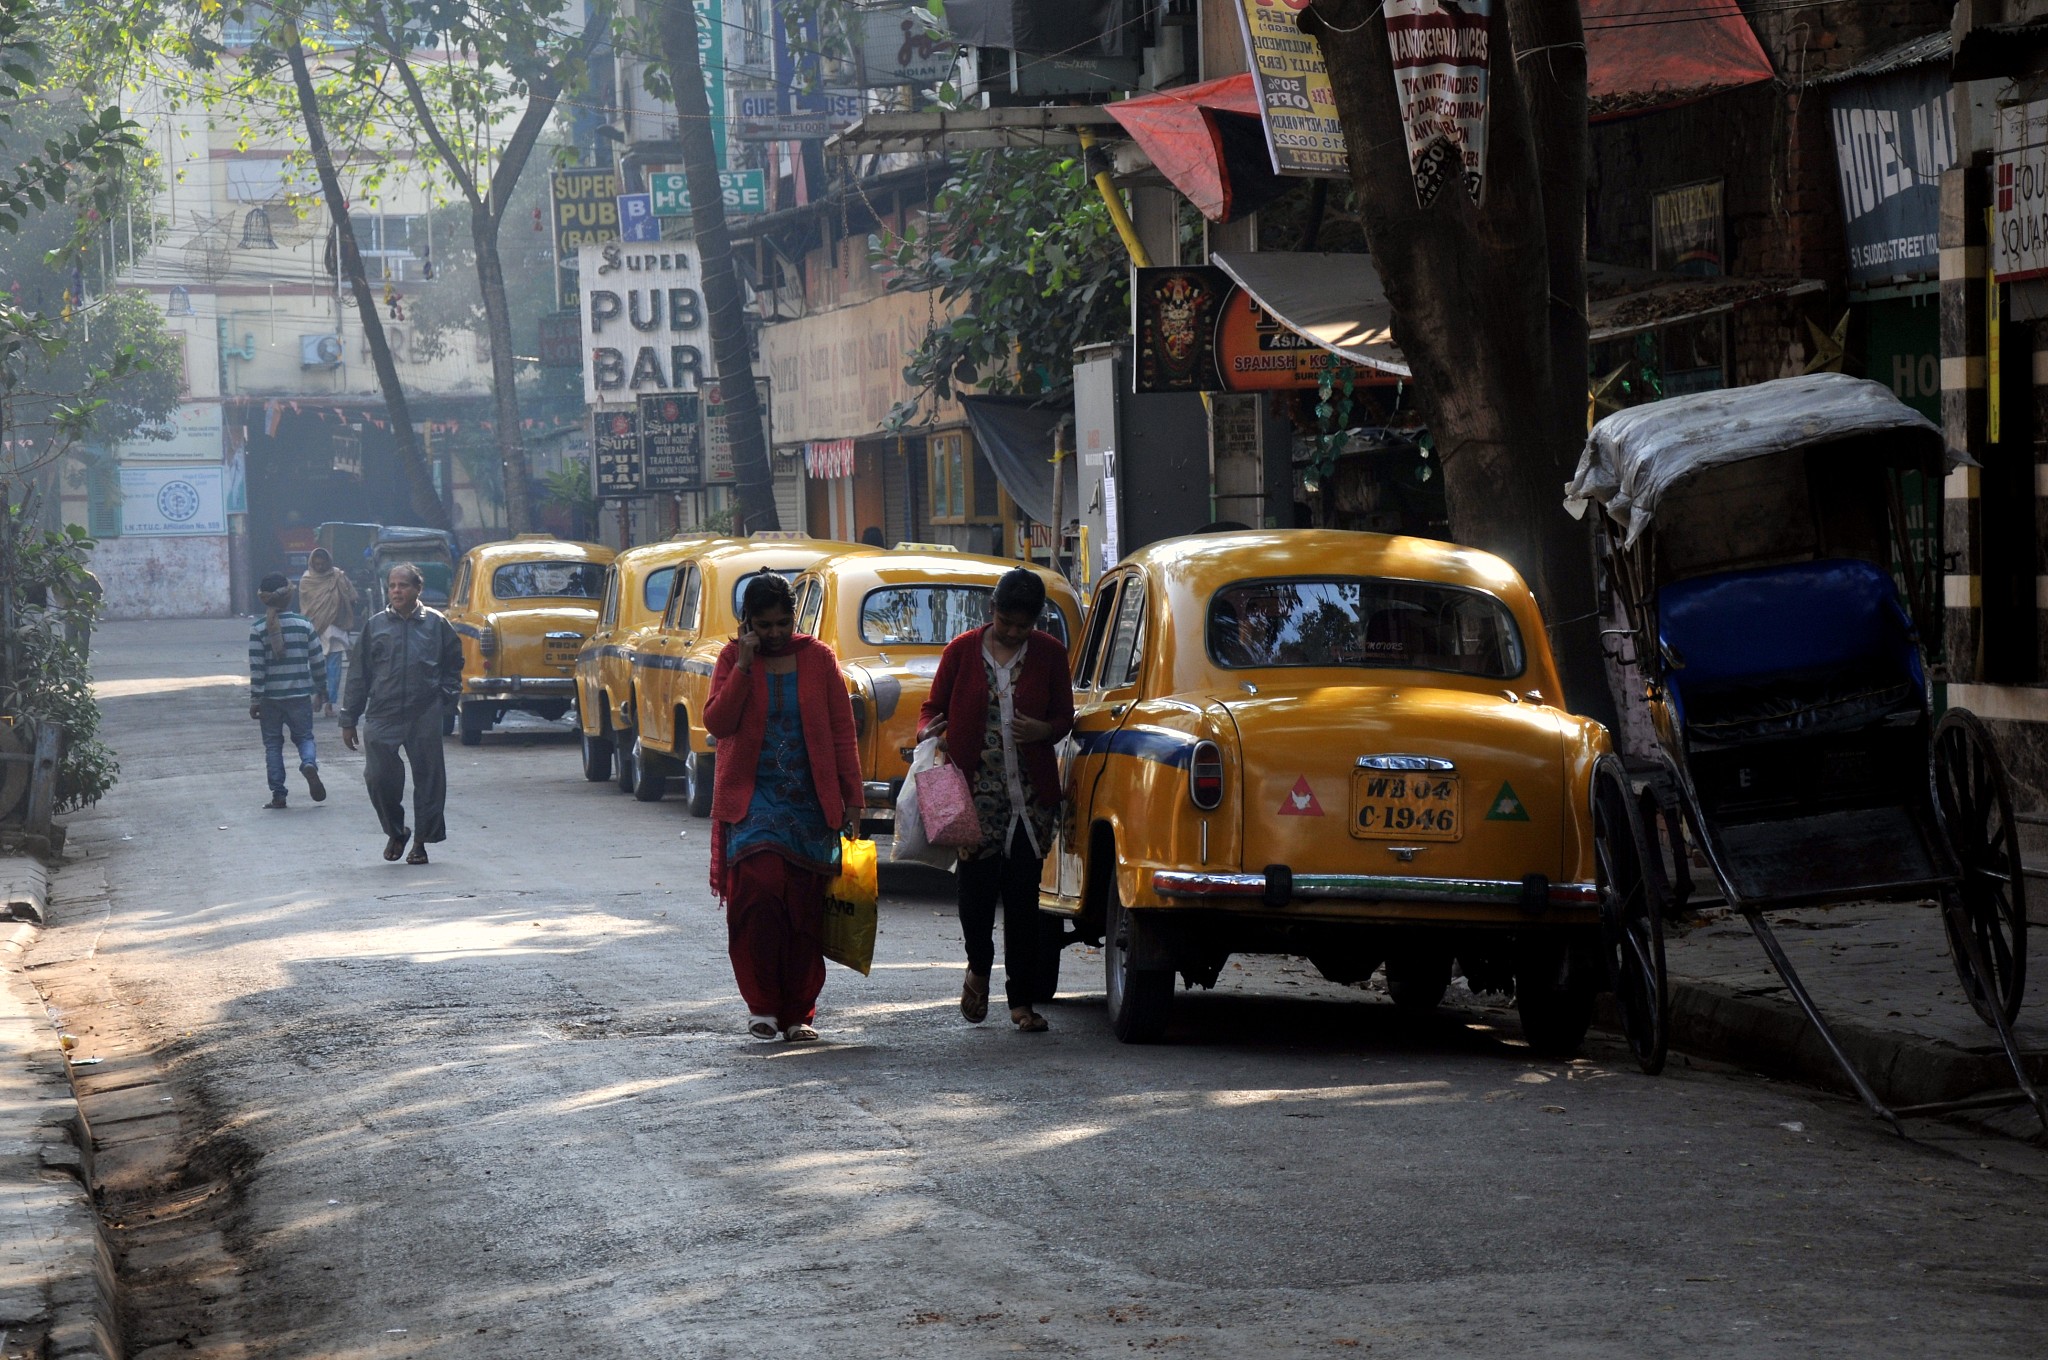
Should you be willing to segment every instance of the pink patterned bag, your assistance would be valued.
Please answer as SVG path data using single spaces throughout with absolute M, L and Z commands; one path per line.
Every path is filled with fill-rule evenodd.
M 935 846 L 964 848 L 978 844 L 981 834 L 979 820 L 966 778 L 955 764 L 945 763 L 920 771 L 915 783 L 919 814 L 928 842 Z

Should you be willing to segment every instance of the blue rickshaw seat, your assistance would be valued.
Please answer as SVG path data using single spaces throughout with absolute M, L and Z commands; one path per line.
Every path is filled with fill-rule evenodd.
M 1668 690 L 1680 726 L 1692 739 L 1732 744 L 1855 730 L 1900 713 L 1919 711 L 1925 688 L 1916 637 L 1889 572 L 1872 563 L 1853 559 L 1825 559 L 1699 577 L 1662 587 L 1655 601 Z

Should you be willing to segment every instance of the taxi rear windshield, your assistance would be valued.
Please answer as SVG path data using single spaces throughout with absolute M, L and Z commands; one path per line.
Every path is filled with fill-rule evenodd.
M 957 636 L 990 621 L 991 586 L 937 585 L 890 587 L 871 591 L 862 601 L 859 633 L 864 642 L 876 645 L 944 645 Z M 1036 626 L 1066 642 L 1065 619 L 1056 606 L 1048 601 Z
M 555 598 L 600 599 L 603 593 L 605 569 L 601 564 L 586 562 L 532 561 L 508 564 L 493 570 L 491 593 L 498 600 L 530 598 Z
M 1416 669 L 1502 679 L 1518 676 L 1525 667 L 1523 645 L 1511 613 L 1497 598 L 1476 590 L 1433 583 L 1378 578 L 1300 577 L 1241 582 L 1217 591 L 1209 606 L 1207 632 L 1209 655 L 1218 665 L 1230 668 L 1320 666 Z

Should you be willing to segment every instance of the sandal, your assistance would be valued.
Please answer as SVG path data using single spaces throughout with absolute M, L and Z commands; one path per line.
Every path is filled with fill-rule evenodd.
M 764 1041 L 775 1041 L 780 1035 L 772 1017 L 751 1017 L 747 1032 L 754 1038 Z
M 818 1042 L 820 1038 L 819 1033 L 810 1025 L 800 1023 L 789 1027 L 784 1033 L 783 1037 L 787 1042 L 796 1043 Z
M 1011 1017 L 1019 1032 L 1026 1033 L 1042 1033 L 1049 1031 L 1049 1024 L 1044 1017 L 1027 1008 L 1012 1008 Z
M 402 830 L 387 839 L 387 844 L 383 852 L 383 859 L 389 862 L 395 862 L 404 854 L 407 843 L 410 837 L 410 831 Z
M 986 1019 L 989 997 L 989 977 L 975 974 L 970 968 L 965 975 L 960 998 L 960 1007 L 963 1017 L 971 1023 L 980 1023 Z
M 410 853 L 406 857 L 406 862 L 411 865 L 424 865 L 430 862 L 426 846 L 423 842 L 415 842 Z

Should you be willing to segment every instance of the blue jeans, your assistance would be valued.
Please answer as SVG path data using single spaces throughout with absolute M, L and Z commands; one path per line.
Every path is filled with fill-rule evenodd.
M 337 647 L 328 650 L 325 657 L 326 679 L 326 696 L 329 706 L 338 705 L 341 699 L 344 671 L 348 654 Z
M 270 791 L 275 796 L 283 797 L 288 793 L 283 752 L 286 726 L 290 729 L 292 739 L 297 748 L 301 767 L 318 768 L 311 697 L 279 700 L 263 699 L 260 705 L 260 726 L 266 754 L 266 769 Z

